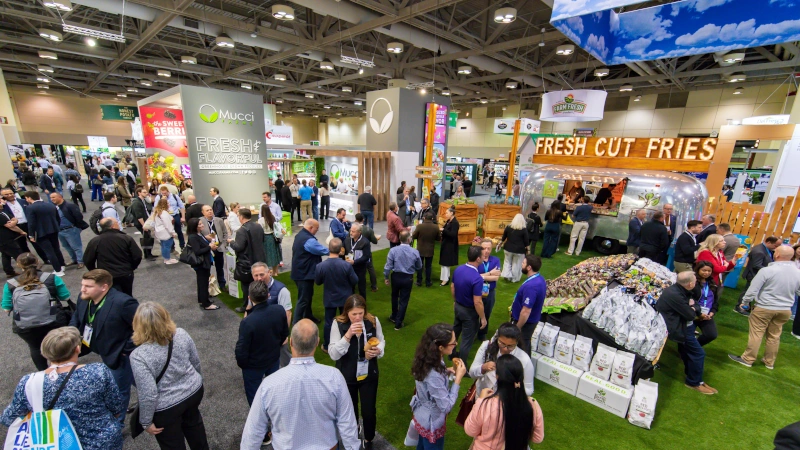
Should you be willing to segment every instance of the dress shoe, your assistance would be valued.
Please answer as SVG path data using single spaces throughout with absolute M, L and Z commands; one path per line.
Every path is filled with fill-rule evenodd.
M 422 285 L 422 283 L 421 282 L 417 282 L 414 284 L 418 287 L 421 287 Z
M 244 313 L 246 309 L 243 307 L 238 307 L 234 309 L 235 312 L 240 313 Z
M 318 324 L 322 321 L 321 320 L 317 318 L 312 316 L 308 318 L 316 324 Z

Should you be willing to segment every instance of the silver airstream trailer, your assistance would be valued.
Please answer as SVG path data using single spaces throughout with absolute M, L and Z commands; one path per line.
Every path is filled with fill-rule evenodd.
M 522 211 L 526 216 L 534 202 L 540 203 L 539 213 L 542 218 L 558 194 L 568 194 L 578 183 L 593 201 L 601 188 L 616 185 L 613 191 L 613 204 L 605 206 L 595 205 L 586 239 L 586 246 L 590 241 L 597 251 L 606 254 L 611 254 L 621 250 L 620 245 L 624 245 L 628 235 L 628 224 L 638 209 L 646 209 L 649 218 L 666 203 L 673 204 L 677 223 L 676 235 L 680 233 L 688 220 L 699 219 L 708 196 L 705 186 L 694 177 L 667 171 L 581 167 L 561 165 L 546 165 L 533 170 L 522 185 L 521 194 Z M 563 226 L 562 233 L 570 233 L 571 226 Z M 568 211 L 574 210 L 574 204 L 568 203 Z

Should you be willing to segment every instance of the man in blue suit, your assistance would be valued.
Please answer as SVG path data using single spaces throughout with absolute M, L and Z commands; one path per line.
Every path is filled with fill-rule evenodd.
M 345 219 L 346 215 L 346 210 L 343 208 L 339 208 L 336 213 L 336 218 L 332 220 L 330 225 L 330 229 L 334 237 L 341 239 L 344 242 L 348 237 L 351 224 Z
M 630 221 L 628 226 L 629 232 L 626 242 L 627 248 L 627 252 L 633 254 L 638 255 L 638 251 L 641 238 L 640 230 L 642 225 L 643 225 L 646 217 L 646 210 L 640 208 L 636 213 L 634 218 Z
M 34 243 L 38 244 L 46 255 L 57 276 L 64 276 L 65 261 L 61 251 L 58 236 L 60 228 L 60 220 L 57 207 L 51 203 L 46 203 L 42 201 L 38 192 L 33 191 L 29 191 L 24 194 L 28 205 L 25 211 L 28 223 L 28 238 Z

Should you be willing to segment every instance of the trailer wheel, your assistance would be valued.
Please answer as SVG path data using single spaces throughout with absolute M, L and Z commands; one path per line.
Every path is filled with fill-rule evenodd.
M 596 251 L 600 253 L 605 255 L 609 255 L 617 253 L 620 244 L 618 240 L 608 238 L 600 237 L 595 237 L 593 240 L 593 244 Z

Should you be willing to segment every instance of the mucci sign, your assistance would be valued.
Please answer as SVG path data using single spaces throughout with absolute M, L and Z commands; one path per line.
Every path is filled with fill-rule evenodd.
M 272 145 L 293 145 L 293 130 L 291 126 L 276 126 L 268 127 L 268 128 L 265 134 L 266 142 L 267 146 Z
M 494 128 L 494 134 L 513 134 L 516 119 L 495 119 Z M 520 125 L 520 134 L 538 134 L 540 131 L 540 122 L 536 120 L 523 118 Z
M 199 116 L 202 121 L 208 123 L 216 123 L 217 121 L 221 121 L 220 123 L 243 125 L 248 125 L 252 126 L 256 115 L 252 112 L 238 112 L 225 109 L 218 109 L 210 104 L 203 104 L 199 109 Z

